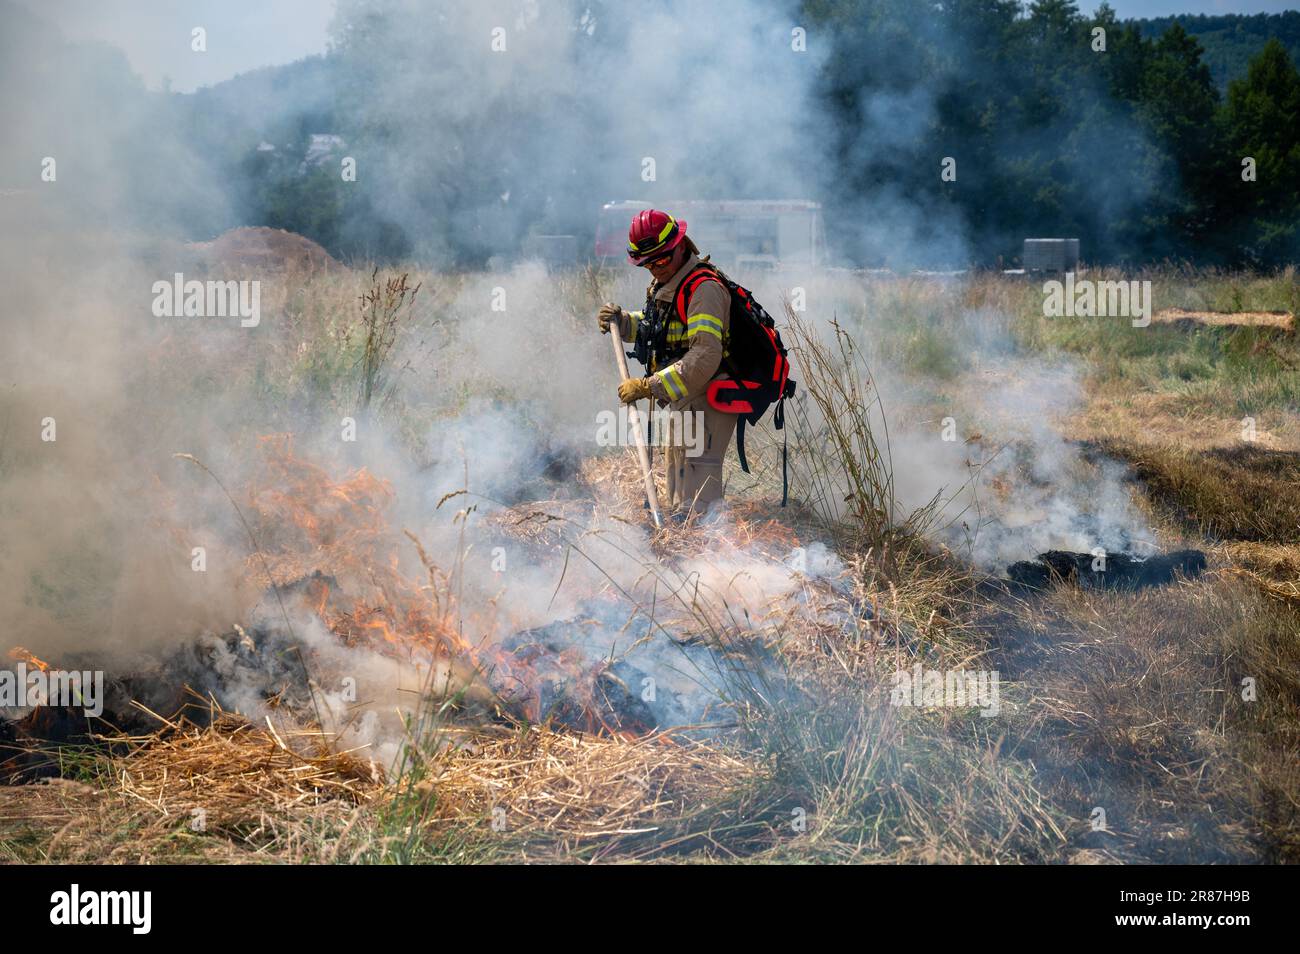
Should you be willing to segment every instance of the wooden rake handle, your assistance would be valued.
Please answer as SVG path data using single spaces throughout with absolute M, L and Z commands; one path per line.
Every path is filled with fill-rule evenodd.
M 636 401 L 627 405 L 629 410 L 629 422 L 635 436 L 637 455 L 642 470 L 647 498 L 656 528 L 661 528 L 662 524 L 644 431 L 641 426 L 640 415 Z M 623 342 L 620 337 L 616 323 L 611 323 L 609 336 L 614 348 L 621 381 L 628 381 L 630 377 Z

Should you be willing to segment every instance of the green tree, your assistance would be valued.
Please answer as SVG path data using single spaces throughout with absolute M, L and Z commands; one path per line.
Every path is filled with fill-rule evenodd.
M 1222 123 L 1232 174 L 1228 191 L 1237 214 L 1232 232 L 1241 257 L 1269 266 L 1295 260 L 1300 251 L 1300 75 L 1282 43 L 1272 39 L 1251 62 L 1245 78 L 1230 83 Z M 1242 162 L 1247 156 L 1254 159 L 1256 181 L 1242 181 Z
M 1159 254 L 1184 254 L 1194 248 L 1215 224 L 1208 198 L 1213 191 L 1213 182 L 1222 168 L 1222 152 L 1215 120 L 1219 97 L 1209 69 L 1202 61 L 1203 52 L 1198 41 L 1176 23 L 1152 45 L 1141 78 L 1137 113 L 1167 159 L 1160 171 L 1150 205 L 1151 211 L 1160 221 Z

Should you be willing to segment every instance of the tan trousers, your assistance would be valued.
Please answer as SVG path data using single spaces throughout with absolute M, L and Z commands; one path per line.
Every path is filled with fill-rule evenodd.
M 672 406 L 688 415 L 700 412 L 692 421 L 672 421 L 665 451 L 669 510 L 685 513 L 692 509 L 703 511 L 713 502 L 723 498 L 723 460 L 736 426 L 737 415 L 719 412 L 708 404 L 706 395 Z M 697 451 L 701 451 L 698 456 L 689 456 Z

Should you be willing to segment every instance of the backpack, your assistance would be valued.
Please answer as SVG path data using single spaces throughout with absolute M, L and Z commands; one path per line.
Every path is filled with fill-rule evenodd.
M 716 410 L 737 415 L 737 452 L 743 473 L 750 473 L 744 446 L 745 426 L 757 423 L 773 404 L 773 427 L 784 432 L 784 400 L 795 395 L 796 382 L 790 379 L 788 353 L 770 315 L 748 290 L 735 283 L 712 264 L 703 263 L 686 276 L 679 286 L 674 303 L 677 317 L 685 324 L 691 296 L 704 281 L 720 281 L 730 294 L 729 328 L 727 338 L 727 351 L 722 360 L 722 367 L 730 376 L 730 380 L 718 379 L 710 382 L 707 392 L 708 403 Z M 783 433 L 782 462 L 783 489 L 781 506 L 786 506 L 788 497 L 788 449 Z

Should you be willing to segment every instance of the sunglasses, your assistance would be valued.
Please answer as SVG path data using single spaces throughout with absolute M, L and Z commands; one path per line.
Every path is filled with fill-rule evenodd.
M 641 263 L 643 267 L 652 267 L 660 265 L 670 261 L 675 251 L 670 251 L 655 258 L 647 260 Z

